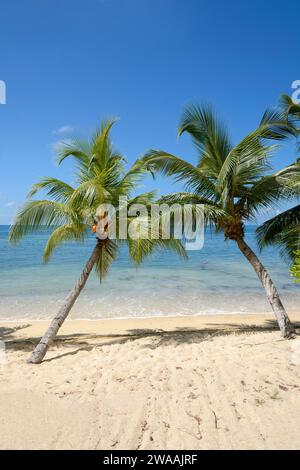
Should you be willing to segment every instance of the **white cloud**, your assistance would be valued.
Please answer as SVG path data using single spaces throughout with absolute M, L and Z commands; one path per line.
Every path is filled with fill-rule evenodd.
M 15 202 L 14 201 L 10 201 L 6 203 L 6 207 L 11 207 L 15 205 Z
M 58 152 L 61 148 L 62 146 L 67 145 L 71 145 L 73 143 L 72 139 L 66 138 L 68 139 L 59 140 L 53 143 L 52 146 L 53 150 L 56 152 Z
M 53 131 L 53 134 L 58 135 L 67 134 L 73 131 L 73 130 L 72 126 L 68 125 L 65 125 Z

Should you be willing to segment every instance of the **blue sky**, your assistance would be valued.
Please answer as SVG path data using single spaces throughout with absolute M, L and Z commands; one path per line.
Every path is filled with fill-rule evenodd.
M 56 141 L 69 137 L 71 133 L 88 134 L 97 126 L 103 117 L 117 116 L 122 118 L 113 131 L 113 140 L 131 163 L 150 147 L 163 148 L 193 161 L 195 154 L 187 137 L 176 140 L 176 129 L 183 106 L 192 101 L 211 102 L 219 114 L 227 123 L 234 142 L 256 126 L 265 108 L 276 103 L 281 92 L 291 94 L 291 83 L 300 77 L 298 48 L 300 4 L 298 0 L 291 0 L 286 4 L 277 0 L 226 1 L 198 0 L 12 0 L 0 4 L 0 79 L 5 81 L 7 88 L 7 105 L 0 105 L 0 224 L 9 223 L 18 206 L 22 203 L 31 184 L 46 174 L 71 180 L 71 162 L 58 169 L 55 164 L 53 147 Z M 294 153 L 292 147 L 286 147 L 274 160 L 275 168 L 293 161 Z M 158 179 L 162 193 L 174 190 L 171 181 Z M 143 188 L 151 188 L 157 184 L 148 179 Z

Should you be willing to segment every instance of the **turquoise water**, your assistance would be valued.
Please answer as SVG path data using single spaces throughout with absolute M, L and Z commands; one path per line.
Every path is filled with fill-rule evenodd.
M 180 260 L 173 252 L 157 252 L 138 269 L 129 260 L 126 247 L 122 247 L 118 261 L 113 266 L 108 276 L 101 285 L 96 277 L 92 274 L 84 290 L 72 311 L 71 318 L 102 318 L 167 315 L 187 315 L 225 313 L 242 313 L 269 312 L 270 309 L 256 275 L 233 242 L 224 242 L 222 235 L 217 236 L 206 233 L 203 250 L 197 251 L 189 251 L 189 261 Z M 94 245 L 93 235 L 83 244 L 67 243 L 56 252 L 49 264 L 43 265 L 41 256 L 49 232 L 43 230 L 25 238 L 18 246 L 12 246 L 7 242 L 8 226 L 0 226 L 0 320 L 29 319 L 46 319 L 51 318 L 78 277 Z M 291 310 L 298 310 L 300 303 L 300 285 L 295 285 L 289 275 L 287 264 L 280 258 L 275 249 L 269 249 L 262 253 L 262 259 L 276 283 L 286 305 Z M 255 227 L 247 227 L 246 238 L 249 244 L 256 250 L 255 235 Z

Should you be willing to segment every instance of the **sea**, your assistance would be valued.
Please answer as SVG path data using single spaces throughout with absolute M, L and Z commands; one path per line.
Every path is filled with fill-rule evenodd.
M 122 245 L 118 258 L 101 284 L 95 274 L 91 273 L 89 280 L 73 308 L 69 318 L 76 319 L 99 319 L 187 315 L 193 315 L 272 313 L 259 280 L 250 265 L 232 241 L 225 241 L 222 234 L 212 234 L 206 231 L 203 249 L 188 252 L 188 261 L 181 259 L 173 251 L 156 251 L 137 268 L 129 258 L 126 245 Z M 1 225 L 0 230 L 0 321 L 47 320 L 53 317 L 78 278 L 93 248 L 95 241 L 92 233 L 84 243 L 67 242 L 57 250 L 47 265 L 42 262 L 43 249 L 50 232 L 45 228 L 25 237 L 16 247 L 8 242 L 9 226 Z M 277 286 L 285 305 L 289 311 L 298 311 L 300 306 L 300 284 L 296 284 L 290 276 L 288 263 L 279 256 L 278 249 L 273 247 L 264 250 L 260 255 L 263 262 Z M 256 226 L 246 226 L 246 241 L 259 254 L 255 236 Z

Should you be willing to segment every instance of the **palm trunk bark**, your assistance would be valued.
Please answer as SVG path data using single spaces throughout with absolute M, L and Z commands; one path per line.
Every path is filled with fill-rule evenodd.
M 59 329 L 65 320 L 78 297 L 85 285 L 88 278 L 99 255 L 101 248 L 101 243 L 98 242 L 93 251 L 75 286 L 68 295 L 64 303 L 57 314 L 52 321 L 48 329 L 32 353 L 27 362 L 36 364 L 41 363 L 51 343 L 54 339 Z
M 236 239 L 236 241 L 240 250 L 250 263 L 255 271 L 261 282 L 266 292 L 267 296 L 277 320 L 281 333 L 283 337 L 288 338 L 292 336 L 295 332 L 294 327 L 289 318 L 281 301 L 277 290 L 269 274 L 265 268 L 256 255 L 246 243 L 243 238 Z

